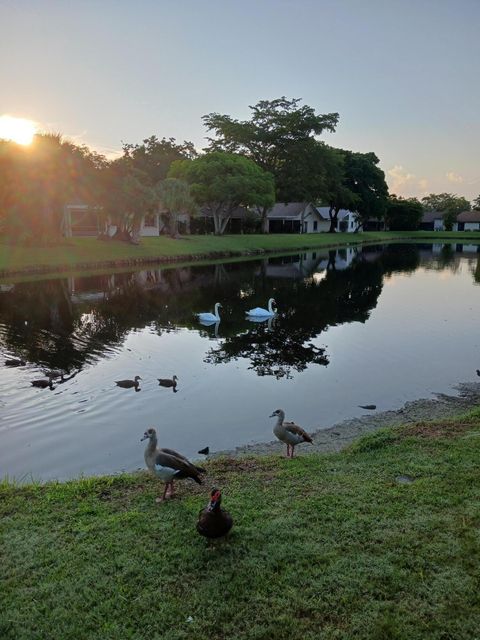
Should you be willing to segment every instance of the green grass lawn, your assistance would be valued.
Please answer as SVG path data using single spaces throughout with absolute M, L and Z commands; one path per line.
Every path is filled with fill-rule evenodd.
M 0 636 L 4 640 L 180 639 L 242 640 L 439 639 L 472 640 L 480 635 L 480 600 L 478 593 L 480 574 L 480 409 L 456 421 L 402 427 L 369 435 L 339 454 L 301 456 L 293 460 L 277 457 L 211 460 L 207 465 L 209 474 L 203 487 L 184 481 L 178 498 L 158 506 L 154 499 L 163 487 L 144 473 L 23 487 L 0 484 L 1 539 Z M 228 540 L 212 548 L 195 531 L 196 517 L 213 484 L 222 488 L 225 503 L 236 523 Z M 415 479 L 411 484 L 399 484 L 395 478 L 404 473 Z
M 247 235 L 232 235 L 219 237 L 202 235 L 196 236 L 187 236 L 177 240 L 162 236 L 141 239 L 141 243 L 137 246 L 119 242 L 102 242 L 94 238 L 72 238 L 52 247 L 36 247 L 16 246 L 0 240 L 0 271 L 16 272 L 34 268 L 44 268 L 72 270 L 87 266 L 109 266 L 108 261 L 136 260 L 143 261 L 203 255 L 207 258 L 219 253 L 239 254 L 252 251 L 279 251 L 341 245 L 348 243 L 357 243 L 411 238 L 420 239 L 431 239 L 442 242 L 448 240 L 458 242 L 480 241 L 480 232 L 459 232 L 455 233 L 441 232 L 371 232 L 359 234 L 340 233 L 333 235 L 329 234 Z

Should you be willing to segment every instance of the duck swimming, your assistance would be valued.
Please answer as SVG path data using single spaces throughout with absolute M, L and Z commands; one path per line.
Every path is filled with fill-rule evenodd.
M 115 384 L 120 387 L 125 388 L 135 388 L 135 390 L 139 390 L 139 382 L 142 378 L 139 376 L 135 376 L 134 380 L 127 379 L 123 380 L 115 381 Z

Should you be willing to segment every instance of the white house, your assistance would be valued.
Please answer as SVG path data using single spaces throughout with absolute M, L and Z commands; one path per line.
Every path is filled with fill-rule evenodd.
M 276 203 L 267 215 L 270 233 L 315 233 L 328 231 L 330 226 L 329 219 L 325 219 L 319 212 L 313 203 L 305 202 L 294 202 L 290 203 Z
M 480 210 L 473 210 L 471 211 L 465 211 L 461 213 L 457 216 L 457 223 L 458 231 L 480 231 Z
M 356 231 L 357 225 L 354 212 L 344 209 L 340 209 L 337 216 L 338 224 L 338 232 L 347 232 L 352 233 Z M 329 227 L 330 225 L 329 206 L 322 206 L 317 208 L 317 210 L 322 217 L 323 218 L 329 221 Z

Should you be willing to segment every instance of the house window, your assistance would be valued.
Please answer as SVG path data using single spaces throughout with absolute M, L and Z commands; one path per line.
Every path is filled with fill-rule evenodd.
M 144 226 L 147 227 L 155 227 L 157 226 L 156 219 L 156 215 L 154 214 L 146 214 L 144 218 Z
M 317 231 L 318 226 L 318 222 L 316 221 L 314 221 L 313 224 L 313 230 L 316 231 Z

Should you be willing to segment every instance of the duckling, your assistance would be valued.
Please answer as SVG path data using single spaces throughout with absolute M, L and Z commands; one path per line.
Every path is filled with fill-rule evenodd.
M 201 473 L 206 473 L 205 469 L 195 466 L 185 457 L 174 450 L 157 447 L 158 440 L 155 428 L 150 428 L 145 431 L 141 441 L 148 439 L 149 441 L 145 450 L 144 457 L 146 465 L 150 472 L 158 477 L 165 482 L 165 488 L 162 498 L 157 498 L 156 502 L 162 502 L 168 497 L 173 497 L 174 491 L 174 479 L 192 478 L 197 484 L 202 484 Z
M 198 453 L 204 455 L 208 456 L 210 451 L 209 446 L 206 446 L 206 447 L 198 451 Z
M 303 442 L 314 443 L 311 437 L 304 429 L 292 422 L 284 422 L 285 412 L 281 409 L 277 409 L 272 413 L 270 417 L 273 417 L 277 416 L 277 422 L 273 430 L 276 437 L 287 445 L 287 457 L 294 458 L 294 447 L 298 444 Z
M 8 359 L 4 361 L 5 366 L 14 367 L 23 366 L 27 365 L 25 361 L 21 359 L 17 359 L 13 358 L 14 359 Z
M 32 386 L 44 389 L 48 387 L 53 390 L 53 385 L 52 378 L 50 375 L 48 379 L 42 379 L 32 380 L 31 383 Z
M 173 391 L 176 392 L 177 383 L 178 377 L 175 375 L 173 375 L 172 379 L 157 379 L 159 383 L 159 386 L 167 387 L 168 388 L 172 388 L 173 386 Z
M 132 388 L 134 387 L 136 391 L 139 390 L 139 380 L 141 380 L 141 376 L 135 376 L 134 380 L 130 380 L 130 379 L 115 381 L 115 384 L 120 387 L 125 388 Z
M 208 538 L 217 538 L 225 536 L 231 529 L 233 525 L 233 520 L 230 514 L 221 507 L 221 492 L 214 487 L 211 492 L 211 496 L 208 506 L 200 510 L 198 520 L 196 527 L 199 534 Z

